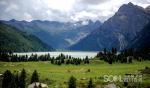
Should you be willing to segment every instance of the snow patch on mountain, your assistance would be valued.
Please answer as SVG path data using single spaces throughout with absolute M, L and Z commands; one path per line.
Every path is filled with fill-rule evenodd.
M 66 38 L 65 41 L 67 41 L 70 45 L 70 46 L 77 43 L 77 42 L 86 37 L 89 33 L 80 32 L 82 33 L 78 33 L 77 36 L 71 39 L 72 38 Z

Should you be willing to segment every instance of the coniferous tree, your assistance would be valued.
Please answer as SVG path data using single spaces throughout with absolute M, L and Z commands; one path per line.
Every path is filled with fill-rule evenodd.
M 112 48 L 111 53 L 112 51 L 113 56 L 114 55 L 117 53 L 117 49 L 116 48 Z
M 104 53 L 105 56 L 107 53 L 107 49 L 105 47 L 103 51 Z
M 89 64 L 89 60 L 88 56 L 86 56 L 85 61 L 84 63 L 87 64 Z
M 58 59 L 57 65 L 61 65 L 61 61 L 59 60 Z
M 88 83 L 87 88 L 94 88 L 94 87 L 91 77 Z
M 32 75 L 31 79 L 31 83 L 35 82 L 39 82 L 39 77 L 37 71 L 35 70 Z
M 54 59 L 51 59 L 51 64 L 54 64 Z
M 15 77 L 16 87 L 19 88 L 20 84 L 20 81 L 18 73 L 15 75 Z
M 8 88 L 11 84 L 13 76 L 11 72 L 8 70 L 6 70 L 3 75 L 2 86 L 2 88 Z
M 26 72 L 24 68 L 21 73 L 19 78 L 20 84 L 18 85 L 22 88 L 25 88 L 26 82 Z
M 13 74 L 12 77 L 11 82 L 8 88 L 17 88 L 16 81 L 15 80 L 15 76 Z M 22 88 L 22 87 L 21 86 L 21 88 Z
M 112 64 L 112 60 L 113 62 L 112 58 L 113 59 L 111 54 L 112 53 L 108 52 L 108 63 L 111 64 Z
M 69 88 L 76 88 L 76 78 L 72 76 L 71 76 L 69 80 L 68 87 Z

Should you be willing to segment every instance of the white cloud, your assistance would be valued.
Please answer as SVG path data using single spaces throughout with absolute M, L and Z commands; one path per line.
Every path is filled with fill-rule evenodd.
M 32 17 L 29 13 L 24 13 L 23 15 L 24 19 L 29 20 L 27 21 L 32 21 L 33 18 Z
M 125 3 L 131 2 L 135 4 L 139 5 L 143 7 L 148 7 L 146 6 L 150 5 L 150 0 L 35 0 L 0 0 L 0 10 L 1 14 L 0 15 L 0 19 L 5 20 L 15 19 L 18 20 L 25 20 L 29 21 L 34 20 L 47 20 L 66 21 L 71 21 L 86 20 L 88 19 L 105 21 L 106 20 L 114 14 L 122 4 L 127 4 Z
M 19 9 L 17 5 L 12 3 L 12 4 L 9 5 L 5 10 L 5 12 L 14 11 L 18 10 Z
M 88 19 L 97 18 L 97 15 L 93 13 L 85 11 L 82 11 L 77 13 L 73 16 L 71 16 L 71 19 L 75 21 L 84 20 Z
M 108 1 L 110 0 L 80 0 L 81 3 L 83 3 L 91 5 L 95 5 L 103 3 Z
M 43 0 L 43 3 L 49 7 L 49 8 L 62 11 L 67 11 L 71 10 L 75 2 L 75 0 L 60 0 L 62 1 L 58 0 Z

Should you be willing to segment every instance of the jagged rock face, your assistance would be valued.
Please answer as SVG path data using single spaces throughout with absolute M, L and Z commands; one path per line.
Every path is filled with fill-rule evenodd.
M 150 15 L 150 4 L 146 9 L 145 7 L 145 11 Z
M 139 50 L 143 50 L 145 53 L 146 51 L 150 52 L 150 20 L 149 23 L 140 31 L 132 42 L 128 47 L 129 48 L 133 48 L 138 51 Z
M 84 39 L 82 40 L 78 43 L 71 47 L 71 49 L 79 50 L 77 49 L 84 50 L 100 50 L 104 48 L 106 48 L 110 49 L 114 47 L 115 47 L 120 50 L 121 50 L 127 47 L 130 42 L 134 39 L 138 32 L 142 30 L 143 28 L 148 22 L 150 18 L 150 16 L 146 11 L 144 8 L 134 5 L 131 3 L 130 3 L 122 5 L 119 9 L 118 12 L 115 13 L 115 15 L 102 24 L 101 28 L 92 32 L 91 34 Z M 82 45 L 86 45 L 86 49 L 84 46 Z

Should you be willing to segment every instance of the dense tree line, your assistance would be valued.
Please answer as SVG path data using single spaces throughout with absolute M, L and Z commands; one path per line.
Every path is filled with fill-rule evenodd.
M 16 62 L 27 61 L 49 61 L 51 58 L 49 53 L 47 54 L 38 56 L 37 54 L 31 54 L 30 56 L 26 55 L 21 55 L 13 54 L 12 52 L 8 52 L 4 51 L 6 52 L 2 51 L 4 52 L 0 51 L 0 61 L 12 62 Z
M 0 61 L 13 62 L 19 62 L 23 61 L 21 62 L 25 61 L 23 62 L 28 61 L 49 61 L 53 64 L 59 65 L 64 64 L 71 64 L 78 65 L 82 63 L 83 64 L 87 64 L 91 63 L 89 61 L 89 59 L 87 55 L 84 59 L 79 58 L 75 58 L 68 55 L 61 54 L 58 56 L 54 58 L 55 57 L 51 57 L 49 53 L 44 55 L 31 54 L 30 56 L 26 55 L 19 55 L 15 54 L 15 55 L 11 52 L 0 52 Z
M 147 54 L 144 54 L 136 51 L 132 49 L 126 49 L 122 51 L 117 51 L 117 49 L 115 48 L 110 49 L 112 50 L 108 50 L 105 48 L 104 50 L 99 52 L 96 57 L 99 58 L 101 59 L 99 60 L 103 60 L 109 63 L 110 64 L 114 63 L 115 62 L 128 63 L 132 63 L 134 59 L 135 60 L 140 61 L 145 60 L 149 60 L 144 57 L 147 57 Z
M 89 64 L 90 62 L 88 56 L 87 56 L 83 59 L 79 58 L 75 58 L 67 55 L 66 56 L 62 54 L 61 53 L 58 57 L 54 58 L 51 59 L 51 63 L 54 64 L 59 65 L 64 64 L 68 64 L 66 65 L 71 64 L 77 65 L 84 64 Z
M 2 84 L 2 88 L 27 88 L 25 87 L 26 85 L 26 70 L 25 72 L 24 68 L 19 76 L 17 72 L 17 74 L 12 74 L 11 71 L 7 70 L 4 72 L 3 77 Z
M 10 73 L 12 72 L 10 70 L 6 70 L 3 75 L 2 86 L 2 88 L 26 88 L 26 82 L 27 74 L 25 70 L 26 69 L 23 69 L 20 74 L 20 76 L 17 72 L 17 74 Z M 37 71 L 35 70 L 32 75 L 31 79 L 31 83 L 35 82 L 39 82 L 39 77 Z

